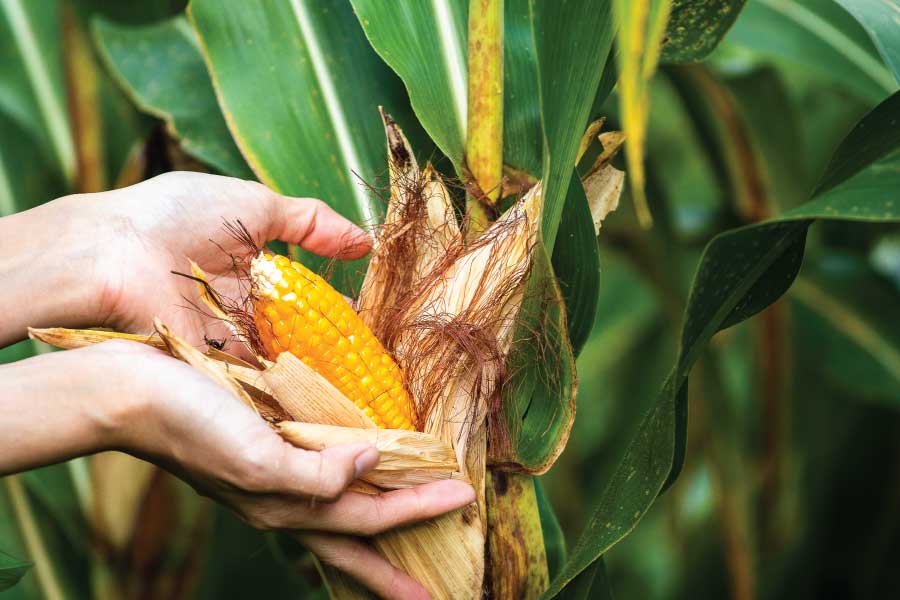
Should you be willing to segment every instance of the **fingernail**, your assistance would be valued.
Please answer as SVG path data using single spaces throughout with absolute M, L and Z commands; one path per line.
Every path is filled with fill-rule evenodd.
M 448 502 L 457 504 L 463 506 L 476 501 L 476 494 L 474 488 L 470 485 L 461 481 L 443 481 L 432 484 L 436 488 L 432 491 Z
M 462 503 L 468 504 L 476 501 L 476 493 L 473 487 L 462 482 L 447 482 L 457 484 L 453 493 L 459 500 Z
M 375 446 L 370 446 L 355 457 L 355 472 L 356 478 L 375 468 L 380 460 L 380 453 Z

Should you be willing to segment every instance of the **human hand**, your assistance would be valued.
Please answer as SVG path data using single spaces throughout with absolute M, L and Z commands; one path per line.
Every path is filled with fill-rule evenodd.
M 216 289 L 226 297 L 238 298 L 241 293 L 230 255 L 241 256 L 248 250 L 224 230 L 223 223 L 240 220 L 260 244 L 276 239 L 296 244 L 319 255 L 351 259 L 366 255 L 371 243 L 368 235 L 319 200 L 281 196 L 259 183 L 202 173 L 171 172 L 127 188 L 95 194 L 68 196 L 0 221 L 0 273 L 17 293 L 0 296 L 0 308 L 17 318 L 0 325 L 0 346 L 23 337 L 26 326 L 104 326 L 135 333 L 151 333 L 153 317 L 158 316 L 192 344 L 202 344 L 205 336 L 221 338 L 225 331 L 221 323 L 184 304 L 197 296 L 194 282 L 170 273 L 174 270 L 188 271 L 188 257 L 215 278 Z
M 112 260 L 101 260 L 96 270 L 94 286 L 99 291 L 100 321 L 123 331 L 147 331 L 154 316 L 158 316 L 192 343 L 200 344 L 206 331 L 215 331 L 221 324 L 198 311 L 183 307 L 185 298 L 196 298 L 195 283 L 171 274 L 172 269 L 187 271 L 187 258 L 193 259 L 214 279 L 217 291 L 227 298 L 237 299 L 244 293 L 234 273 L 232 257 L 245 255 L 248 249 L 226 231 L 222 225 L 239 219 L 260 245 L 275 239 L 293 243 L 322 256 L 358 259 L 369 251 L 371 242 L 365 233 L 319 200 L 285 197 L 256 182 L 199 173 L 169 173 L 121 190 L 95 196 L 91 206 L 98 222 L 111 217 L 119 222 L 119 227 L 108 232 L 102 240 L 113 251 L 105 254 Z
M 0 413 L 0 431 L 17 432 L 14 436 L 0 436 L 0 475 L 102 450 L 121 450 L 154 462 L 191 483 L 197 491 L 226 505 L 249 524 L 262 529 L 289 529 L 324 561 L 348 573 L 381 596 L 393 598 L 427 597 L 425 589 L 354 536 L 369 536 L 394 527 L 434 517 L 475 501 L 473 488 L 459 481 L 445 481 L 373 496 L 345 491 L 350 482 L 376 465 L 379 452 L 367 444 L 331 448 L 321 452 L 303 451 L 285 442 L 248 407 L 193 368 L 147 346 L 131 342 L 113 341 L 82 349 L 43 355 L 0 368 L 6 410 Z

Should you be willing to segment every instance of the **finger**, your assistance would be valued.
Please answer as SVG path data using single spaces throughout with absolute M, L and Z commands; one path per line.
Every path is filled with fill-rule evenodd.
M 322 256 L 350 259 L 360 258 L 368 253 L 371 248 L 372 240 L 367 233 L 320 200 L 273 195 L 271 200 L 273 208 L 270 212 L 269 236 L 298 246 Z
M 314 527 L 319 530 L 357 535 L 370 536 L 391 529 L 436 517 L 475 502 L 475 493 L 472 487 L 465 482 L 448 480 L 375 495 L 356 493 L 346 493 L 335 503 L 318 505 L 296 513 L 301 522 L 296 527 Z
M 298 540 L 319 558 L 322 562 L 330 565 L 351 576 L 382 598 L 426 599 L 431 597 L 424 587 L 404 572 L 396 568 L 365 543 L 350 538 L 325 534 L 314 534 L 306 533 L 297 535 Z
M 375 467 L 380 459 L 380 454 L 376 447 L 370 444 L 353 444 L 329 448 L 319 452 L 307 451 L 296 448 L 285 442 L 283 456 L 274 472 L 277 478 L 274 488 L 269 491 L 295 496 L 301 496 L 327 502 L 333 502 L 340 498 L 350 483 Z

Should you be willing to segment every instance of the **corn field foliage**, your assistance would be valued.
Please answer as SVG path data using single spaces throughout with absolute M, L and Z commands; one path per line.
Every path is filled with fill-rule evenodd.
M 547 347 L 517 347 L 522 367 L 505 401 L 512 439 L 507 460 L 544 475 L 532 477 L 551 582 L 542 598 L 740 598 L 897 597 L 900 553 L 900 228 L 900 3 L 889 0 L 504 0 L 503 163 L 516 178 L 544 182 L 543 281 L 558 280 L 559 308 L 547 310 Z M 383 217 L 386 155 L 379 105 L 402 126 L 418 155 L 462 185 L 466 179 L 467 0 L 328 1 L 154 0 L 120 3 L 97 0 L 0 0 L 0 215 L 14 213 L 66 194 L 118 188 L 169 170 L 193 169 L 259 180 L 288 195 L 320 197 L 359 224 L 374 225 Z M 5 478 L 0 489 L 0 591 L 9 599 L 327 597 L 311 557 L 283 535 L 255 532 L 163 471 L 103 455 Z M 627 173 L 623 199 L 596 236 L 582 179 L 602 149 L 595 143 L 580 157 L 579 144 L 588 125 L 602 116 L 604 131 L 624 130 L 627 142 L 613 164 Z M 359 289 L 363 263 L 338 264 L 331 281 L 347 294 Z M 46 349 L 28 342 L 0 351 L 0 362 L 11 362 Z M 576 408 L 564 400 L 577 385 Z

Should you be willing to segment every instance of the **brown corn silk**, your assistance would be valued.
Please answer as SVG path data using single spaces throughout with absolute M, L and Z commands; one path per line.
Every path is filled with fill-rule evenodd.
M 477 507 L 467 507 L 424 524 L 380 535 L 374 540 L 377 549 L 393 563 L 424 583 L 435 598 L 479 598 L 484 575 L 486 446 L 488 414 L 499 409 L 506 360 L 540 222 L 541 189 L 538 183 L 481 236 L 467 243 L 456 220 L 450 196 L 439 176 L 429 166 L 421 171 L 405 138 L 394 122 L 382 112 L 387 137 L 391 194 L 384 226 L 380 230 L 359 299 L 360 316 L 398 361 L 405 375 L 423 430 L 453 445 L 462 473 L 474 484 L 478 498 Z

